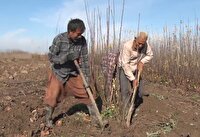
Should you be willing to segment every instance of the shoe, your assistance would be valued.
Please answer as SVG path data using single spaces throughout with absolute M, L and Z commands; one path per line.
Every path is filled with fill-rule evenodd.
M 135 102 L 135 108 L 138 108 L 143 102 L 143 98 L 139 97 L 138 97 Z

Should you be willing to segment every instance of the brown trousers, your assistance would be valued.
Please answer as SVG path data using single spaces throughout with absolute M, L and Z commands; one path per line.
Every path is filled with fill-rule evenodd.
M 66 96 L 73 96 L 78 99 L 80 103 L 83 103 L 87 105 L 92 103 L 85 89 L 81 76 L 79 75 L 75 77 L 70 77 L 68 81 L 67 81 L 65 85 L 64 85 L 56 78 L 55 74 L 51 71 L 49 73 L 48 83 L 45 96 L 44 99 L 44 103 L 52 107 L 54 107 L 56 106 L 58 102 L 62 101 Z

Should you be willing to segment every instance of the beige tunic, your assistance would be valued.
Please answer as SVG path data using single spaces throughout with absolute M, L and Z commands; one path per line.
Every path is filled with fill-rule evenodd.
M 137 60 L 139 56 L 139 53 L 138 52 L 133 50 L 132 46 L 133 44 L 133 40 L 130 40 L 124 44 L 120 52 L 119 59 L 119 67 L 122 67 L 127 78 L 131 81 L 132 81 L 135 79 L 135 75 L 134 77 L 133 73 L 137 68 Z M 146 55 L 142 58 L 141 62 L 144 64 L 149 62 L 153 57 L 153 54 L 151 46 L 150 46 L 147 41 L 147 50 Z

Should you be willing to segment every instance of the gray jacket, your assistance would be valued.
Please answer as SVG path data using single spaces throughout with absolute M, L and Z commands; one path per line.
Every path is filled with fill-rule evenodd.
M 75 52 L 79 54 L 79 56 L 80 66 L 88 82 L 90 74 L 89 68 L 88 55 L 88 49 L 86 41 L 84 37 L 83 36 L 75 41 L 70 40 L 67 35 L 67 32 L 59 34 L 55 37 L 52 44 L 49 48 L 49 52 L 48 55 L 49 59 L 52 64 L 52 69 L 55 74 L 60 81 L 64 84 L 68 79 L 71 76 L 77 76 L 78 72 L 75 65 L 73 61 L 69 60 L 68 61 L 67 55 L 68 55 Z

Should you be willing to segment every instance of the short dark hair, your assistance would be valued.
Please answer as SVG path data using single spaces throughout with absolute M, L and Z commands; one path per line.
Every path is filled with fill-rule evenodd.
M 73 32 L 77 30 L 78 29 L 80 29 L 82 33 L 85 31 L 85 25 L 83 21 L 79 19 L 72 19 L 68 22 L 67 29 L 68 33 L 71 32 Z

